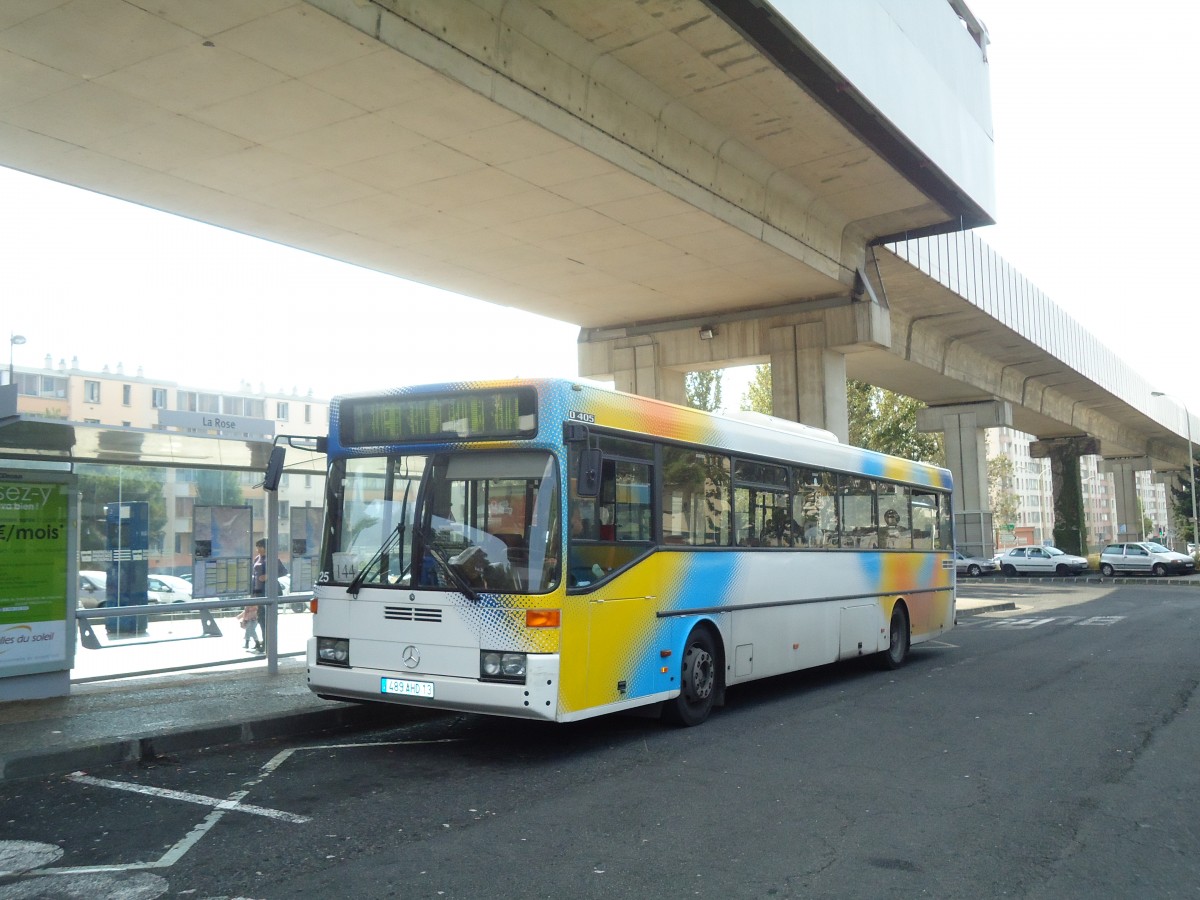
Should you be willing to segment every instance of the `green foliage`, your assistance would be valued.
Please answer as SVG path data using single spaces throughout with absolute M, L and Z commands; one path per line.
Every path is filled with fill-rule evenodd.
M 989 499 L 995 526 L 1016 525 L 1020 504 L 1019 496 L 1013 489 L 1014 464 L 1011 458 L 1004 456 L 997 456 L 987 460 Z
M 945 466 L 945 453 L 943 436 L 939 433 L 922 433 L 917 430 L 917 413 L 926 406 L 916 399 L 850 379 L 847 383 L 847 406 L 849 425 L 849 438 L 852 445 L 903 458 Z
M 195 504 L 201 506 L 239 506 L 245 503 L 243 490 L 236 472 L 213 470 L 198 470 L 196 476 L 196 491 Z
M 1169 493 L 1168 504 L 1174 527 L 1174 532 L 1184 538 L 1187 543 L 1195 542 L 1195 533 L 1192 522 L 1192 483 L 1185 479 L 1182 473 L 1178 473 L 1167 486 Z M 1193 459 L 1192 478 L 1200 478 L 1200 468 Z
M 773 414 L 771 375 L 771 364 L 764 364 L 756 367 L 754 375 L 741 399 L 740 409 L 768 415 Z
M 917 431 L 916 413 L 926 405 L 918 400 L 855 380 L 848 380 L 847 385 L 847 406 L 850 444 L 895 456 L 945 466 L 945 454 L 943 436 L 936 433 L 924 434 Z M 741 409 L 772 415 L 771 366 L 767 364 L 758 366 L 741 402 Z
M 714 411 L 720 408 L 722 403 L 722 373 L 719 369 L 686 373 L 685 379 L 685 388 L 687 404 L 692 407 L 707 411 Z

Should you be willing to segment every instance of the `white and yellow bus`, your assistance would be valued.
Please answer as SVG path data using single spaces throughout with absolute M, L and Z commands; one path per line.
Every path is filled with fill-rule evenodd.
M 334 399 L 327 445 L 329 472 L 323 554 L 307 661 L 310 689 L 327 698 L 377 701 L 564 722 L 657 703 L 666 718 L 688 725 L 701 723 L 734 684 L 874 653 L 889 668 L 903 664 L 911 645 L 945 634 L 955 624 L 951 475 L 944 469 L 846 446 L 826 432 L 754 414 L 717 415 L 565 379 L 429 385 Z

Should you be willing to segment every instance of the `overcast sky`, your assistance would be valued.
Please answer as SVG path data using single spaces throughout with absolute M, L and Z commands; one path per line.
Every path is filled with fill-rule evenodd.
M 989 57 L 996 156 L 997 225 L 980 231 L 982 238 L 1157 389 L 1177 396 L 1200 414 L 1200 358 L 1196 337 L 1198 314 L 1191 234 L 1200 195 L 1196 166 L 1200 145 L 1192 119 L 1197 81 L 1193 50 L 1200 12 L 1193 0 L 1163 0 L 1150 6 L 1106 0 L 966 0 L 990 31 Z
M 319 396 L 448 378 L 575 373 L 577 327 L 481 303 L 1 169 L 0 240 L 3 246 L 1 328 L 28 338 L 15 352 L 18 365 L 41 365 L 46 355 L 96 371 L 106 365 L 197 386 L 314 390 Z M 989 59 L 996 154 L 997 224 L 980 235 L 1045 293 L 1159 389 L 1175 394 L 1200 412 L 1200 358 L 1193 335 L 1197 312 L 1191 269 L 1190 226 L 1200 194 L 1194 168 L 1198 144 L 1191 125 L 1195 73 L 1188 68 L 1200 14 L 1190 1 L 1168 0 L 1145 7 L 1105 0 L 967 0 L 990 31 Z M 435 312 L 444 340 L 411 339 L 409 328 Z M 725 397 L 734 406 L 744 383 L 730 378 Z M 494 354 L 497 335 L 516 351 Z

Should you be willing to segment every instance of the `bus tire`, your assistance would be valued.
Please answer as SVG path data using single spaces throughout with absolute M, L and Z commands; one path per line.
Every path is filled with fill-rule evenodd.
M 703 723 L 709 716 L 718 692 L 720 674 L 715 644 L 709 629 L 698 627 L 689 634 L 684 652 L 680 675 L 680 694 L 663 706 L 663 717 L 674 724 L 690 727 Z
M 906 607 L 902 602 L 897 602 L 893 607 L 889 628 L 889 648 L 880 654 L 880 662 L 885 669 L 893 670 L 902 667 L 908 658 L 911 641 L 910 625 Z

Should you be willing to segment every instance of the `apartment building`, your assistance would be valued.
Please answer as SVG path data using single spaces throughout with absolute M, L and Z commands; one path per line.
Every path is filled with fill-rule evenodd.
M 132 375 L 120 364 L 97 372 L 80 369 L 77 358 L 55 364 L 47 357 L 43 368 L 15 367 L 13 379 L 17 386 L 17 409 L 20 414 L 121 428 L 162 430 L 191 420 L 171 413 L 201 413 L 249 424 L 255 429 L 245 436 L 262 439 L 263 433 L 315 436 L 324 435 L 328 424 L 328 401 L 316 398 L 312 393 L 272 392 L 243 383 L 238 391 L 221 391 L 147 377 L 140 366 Z M 151 542 L 151 571 L 188 572 L 192 564 L 192 512 L 199 496 L 208 504 L 225 502 L 251 506 L 256 538 L 266 532 L 266 501 L 261 486 L 262 472 L 213 473 L 192 468 L 142 470 L 138 476 L 160 478 L 167 518 L 158 541 Z M 320 508 L 323 502 L 324 478 L 283 473 L 279 491 L 279 534 L 288 535 L 292 508 Z M 78 471 L 85 475 L 90 467 L 80 464 Z M 185 431 L 202 432 L 206 429 L 185 427 Z M 103 502 L 117 502 L 115 495 Z

